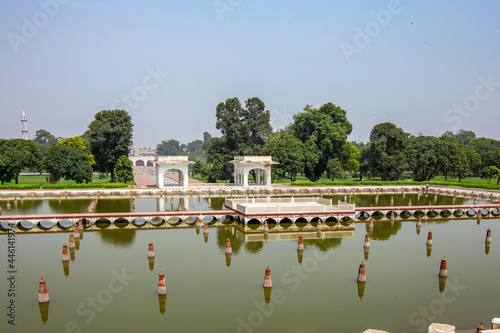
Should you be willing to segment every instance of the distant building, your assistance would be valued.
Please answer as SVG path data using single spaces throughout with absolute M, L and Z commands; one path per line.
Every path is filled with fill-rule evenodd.
M 22 139 L 27 140 L 28 140 L 28 133 L 27 120 L 24 109 L 22 109 L 21 118 L 21 127 Z
M 147 147 L 130 146 L 129 149 L 129 156 L 155 156 L 156 154 L 156 147 L 149 148 Z

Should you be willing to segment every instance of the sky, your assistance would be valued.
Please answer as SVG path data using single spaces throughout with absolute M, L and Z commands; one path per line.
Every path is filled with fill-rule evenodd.
M 472 130 L 479 136 L 500 139 L 497 127 L 500 120 L 500 2 L 487 0 L 467 1 L 405 0 L 339 1 L 185 0 L 181 1 L 87 0 L 21 0 L 0 2 L 0 138 L 21 138 L 21 109 L 26 111 L 30 139 L 41 128 L 58 137 L 71 137 L 82 134 L 100 110 L 121 109 L 128 111 L 134 124 L 133 141 L 137 146 L 154 147 L 163 140 L 175 139 L 183 143 L 203 138 L 203 131 L 219 137 L 215 114 L 217 104 L 236 96 L 243 105 L 247 97 L 260 97 L 271 114 L 271 124 L 274 130 L 285 127 L 308 104 L 316 107 L 331 102 L 345 109 L 354 129 L 348 140 L 366 141 L 374 124 L 390 121 L 410 134 L 439 135 L 445 131 Z

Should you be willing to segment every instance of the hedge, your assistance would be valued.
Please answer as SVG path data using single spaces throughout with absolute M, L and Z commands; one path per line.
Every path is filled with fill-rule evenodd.
M 86 184 L 59 184 L 45 184 L 41 185 L 37 184 L 18 184 L 0 185 L 0 190 L 19 190 L 38 189 L 42 188 L 43 189 L 82 189 L 105 188 L 126 188 L 129 186 L 124 183 L 96 183 L 94 184 L 90 183 Z

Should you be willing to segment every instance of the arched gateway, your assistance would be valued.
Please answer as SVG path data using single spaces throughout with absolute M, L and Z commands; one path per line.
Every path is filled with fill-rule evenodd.
M 271 165 L 280 163 L 273 161 L 271 156 L 235 156 L 233 160 L 229 162 L 234 164 L 234 184 L 248 186 L 248 176 L 249 172 L 253 170 L 255 175 L 255 185 L 271 186 Z
M 156 174 L 156 185 L 160 188 L 166 188 L 165 184 L 164 175 L 166 170 L 173 169 L 177 169 L 179 177 L 178 182 L 180 187 L 188 187 L 188 165 L 195 162 L 188 161 L 188 156 L 157 156 L 154 162 L 155 166 Z

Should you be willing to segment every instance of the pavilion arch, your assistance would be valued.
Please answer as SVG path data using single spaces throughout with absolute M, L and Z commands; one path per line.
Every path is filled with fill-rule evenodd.
M 139 167 L 141 166 L 145 166 L 145 162 L 142 160 L 140 159 L 135 162 L 135 166 Z
M 172 169 L 177 170 L 178 176 L 177 186 L 188 187 L 188 165 L 195 162 L 188 161 L 188 156 L 157 156 L 155 161 L 156 179 L 156 185 L 160 188 L 166 188 L 165 183 L 165 172 Z M 174 181 L 171 186 L 176 186 Z
M 154 162 L 150 160 L 148 160 L 146 164 L 148 168 L 149 167 L 154 167 Z
M 272 156 L 235 156 L 233 160 L 229 162 L 234 164 L 234 183 L 239 185 L 248 186 L 248 176 L 251 171 L 254 175 L 255 185 L 271 186 L 271 165 L 279 163 L 272 161 Z
M 290 218 L 286 217 L 285 217 L 280 220 L 280 224 L 283 223 L 292 223 L 292 220 Z

